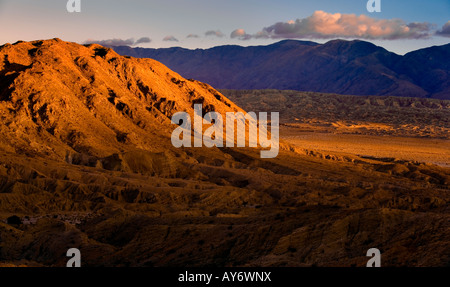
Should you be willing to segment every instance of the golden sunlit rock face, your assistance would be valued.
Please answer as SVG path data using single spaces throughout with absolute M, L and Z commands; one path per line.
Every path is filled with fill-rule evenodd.
M 171 117 L 180 110 L 192 114 L 194 105 L 201 103 L 205 112 L 215 111 L 221 114 L 244 111 L 221 93 L 204 83 L 183 78 L 160 63 L 150 59 L 138 59 L 120 56 L 111 50 L 95 44 L 85 46 L 54 39 L 44 41 L 22 42 L 0 46 L 0 266 L 66 266 L 66 251 L 77 247 L 82 255 L 82 266 L 365 266 L 367 249 L 378 248 L 383 253 L 383 266 L 446 266 L 450 260 L 449 167 L 419 161 L 390 158 L 365 157 L 353 151 L 321 150 L 311 146 L 305 147 L 288 131 L 277 158 L 261 159 L 257 148 L 174 148 L 171 142 L 171 134 L 176 125 L 171 123 Z M 296 118 L 291 109 L 285 124 Z M 307 129 L 318 128 L 312 124 Z
M 134 59 L 117 55 L 114 51 L 95 44 L 84 46 L 55 39 L 46 41 L 25 42 L 2 46 L 0 53 L 0 67 L 2 78 L 1 110 L 5 125 L 1 127 L 7 129 L 1 143 L 10 149 L 23 149 L 34 154 L 49 155 L 63 159 L 67 153 L 78 153 L 101 157 L 129 150 L 140 149 L 156 152 L 168 150 L 167 140 L 173 127 L 170 121 L 171 116 L 178 111 L 192 112 L 194 103 L 203 105 L 204 110 L 222 112 L 229 111 L 243 111 L 208 85 L 192 80 L 185 80 L 158 62 L 148 59 Z

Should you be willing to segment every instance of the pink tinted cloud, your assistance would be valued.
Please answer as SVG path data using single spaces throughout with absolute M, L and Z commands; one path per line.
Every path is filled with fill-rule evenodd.
M 170 41 L 174 42 L 178 42 L 178 39 L 173 36 L 169 35 L 171 36 L 167 36 L 163 38 L 163 41 L 167 41 L 171 42 Z
M 234 39 L 237 38 L 241 40 L 248 40 L 252 38 L 252 36 L 246 33 L 244 29 L 236 29 L 230 34 L 230 38 Z
M 206 32 L 205 31 L 205 36 L 214 36 L 220 38 L 224 37 L 225 35 L 219 30 L 213 31 L 215 30 L 210 30 Z
M 336 38 L 334 37 L 351 38 L 376 39 L 418 39 L 430 37 L 431 24 L 427 23 L 406 23 L 400 19 L 377 19 L 365 15 L 345 14 L 337 13 L 333 14 L 322 11 L 316 11 L 310 16 L 306 18 L 277 23 L 264 29 L 252 37 L 259 38 Z

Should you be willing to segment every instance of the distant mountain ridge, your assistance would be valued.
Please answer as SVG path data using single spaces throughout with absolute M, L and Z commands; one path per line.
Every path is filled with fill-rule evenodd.
M 113 48 L 118 54 L 142 58 L 152 58 L 163 63 L 184 77 L 203 81 L 219 89 L 274 89 L 307 91 L 357 95 L 385 95 L 450 99 L 450 44 L 417 50 L 401 56 L 368 42 L 357 40 L 351 41 L 335 40 L 322 44 L 307 41 L 285 40 L 270 45 L 245 47 L 229 45 L 203 49 L 191 50 L 177 47 L 156 49 L 146 48 L 134 48 L 123 46 Z

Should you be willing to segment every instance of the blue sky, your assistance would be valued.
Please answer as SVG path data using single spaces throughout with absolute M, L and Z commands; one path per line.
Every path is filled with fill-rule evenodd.
M 190 48 L 205 48 L 218 45 L 232 44 L 245 45 L 265 45 L 287 38 L 291 38 L 315 41 L 323 43 L 333 38 L 360 39 L 367 40 L 400 54 L 423 47 L 450 43 L 450 35 L 442 33 L 448 37 L 433 35 L 450 20 L 450 0 L 433 0 L 429 1 L 417 0 L 381 0 L 382 13 L 369 13 L 366 8 L 367 0 L 316 0 L 312 1 L 294 0 L 221 0 L 128 0 L 81 0 L 82 13 L 68 13 L 66 9 L 67 0 L 0 0 L 0 43 L 10 43 L 20 40 L 46 39 L 58 37 L 64 40 L 82 43 L 90 39 L 97 41 L 112 39 L 137 39 L 145 37 L 138 46 L 147 47 L 161 47 L 180 46 Z M 341 19 L 336 21 L 343 24 L 328 27 L 329 19 Z M 358 27 L 364 26 L 369 31 L 361 34 L 360 28 L 353 30 L 355 21 Z M 423 28 L 425 23 L 427 28 L 425 34 Z M 233 30 L 235 38 L 230 37 Z M 379 32 L 387 27 L 390 29 Z M 152 42 L 145 41 L 148 37 Z M 209 31 L 210 36 L 204 36 Z

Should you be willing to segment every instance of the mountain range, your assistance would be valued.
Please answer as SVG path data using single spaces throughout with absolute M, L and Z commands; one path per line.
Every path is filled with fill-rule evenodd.
M 293 90 L 356 95 L 401 96 L 446 99 L 450 99 L 450 44 L 431 47 L 411 52 L 401 56 L 368 42 L 357 40 L 353 41 L 335 40 L 323 44 L 307 41 L 285 40 L 266 46 L 258 46 L 244 47 L 231 45 L 214 47 L 209 49 L 198 49 L 192 50 L 178 47 L 157 49 L 147 48 L 134 48 L 126 46 L 112 47 L 119 54 L 142 58 L 151 58 L 161 62 L 184 77 L 193 78 L 211 85 L 219 89 L 270 89 Z

